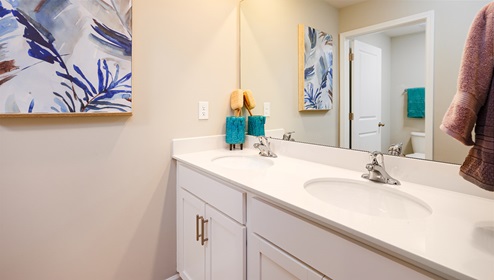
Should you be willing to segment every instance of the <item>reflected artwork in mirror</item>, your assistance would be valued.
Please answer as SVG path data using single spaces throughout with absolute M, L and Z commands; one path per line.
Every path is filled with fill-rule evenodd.
M 447 1 L 427 1 L 405 0 L 393 1 L 375 0 L 351 2 L 324 0 L 243 0 L 240 5 L 241 87 L 252 90 L 260 103 L 271 102 L 271 116 L 266 119 L 266 129 L 282 128 L 286 131 L 296 131 L 296 141 L 309 143 L 350 148 L 351 126 L 357 114 L 366 117 L 369 109 L 377 107 L 364 100 L 359 111 L 352 107 L 352 96 L 356 90 L 349 90 L 351 84 L 345 84 L 351 77 L 350 67 L 344 67 L 347 61 L 345 42 L 361 41 L 379 47 L 381 51 L 381 85 L 380 118 L 376 121 L 381 143 L 381 151 L 386 153 L 393 144 L 402 144 L 402 152 L 405 156 L 417 153 L 412 145 L 412 133 L 423 135 L 426 142 L 425 158 L 448 163 L 462 163 L 470 148 L 453 140 L 438 129 L 443 116 L 452 100 L 455 93 L 462 52 L 470 25 L 477 12 L 490 1 L 481 0 Z M 310 111 L 298 112 L 298 69 L 297 28 L 301 24 L 333 34 L 333 108 L 328 111 Z M 425 88 L 425 118 L 407 118 L 407 88 Z M 426 15 L 425 19 L 413 20 L 396 28 L 384 27 L 388 23 L 412 18 L 418 15 Z M 367 78 L 373 75 L 362 72 L 362 77 Z
M 298 47 L 299 51 L 299 111 L 314 110 L 328 110 L 332 108 L 333 104 L 333 40 L 331 35 L 323 31 L 313 28 L 309 26 L 299 25 L 298 29 L 299 33 L 299 43 Z

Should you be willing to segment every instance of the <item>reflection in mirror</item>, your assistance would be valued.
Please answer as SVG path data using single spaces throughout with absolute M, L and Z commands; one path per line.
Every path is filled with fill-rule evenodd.
M 433 31 L 434 15 L 433 10 L 346 32 L 340 34 L 340 73 L 349 73 L 340 77 L 340 146 L 363 150 L 376 150 L 419 159 L 432 159 L 433 149 L 432 141 L 433 131 L 432 117 L 433 113 L 433 84 L 434 36 Z M 403 139 L 411 139 L 407 145 L 403 145 Z M 347 117 L 351 112 L 352 120 Z M 346 59 L 351 54 L 351 59 Z
M 456 91 L 456 83 L 463 47 L 470 24 L 477 12 L 491 1 L 470 0 L 458 1 L 454 0 L 430 1 L 403 0 L 389 1 L 378 0 L 360 1 L 353 5 L 343 6 L 339 2 L 350 3 L 354 1 L 308 0 L 242 0 L 241 5 L 241 70 L 241 88 L 252 90 L 258 105 L 268 101 L 271 105 L 271 115 L 266 122 L 266 129 L 283 128 L 287 131 L 295 131 L 293 136 L 297 141 L 334 146 L 346 146 L 340 134 L 340 127 L 345 125 L 340 115 L 344 108 L 344 85 L 340 85 L 340 76 L 345 74 L 340 72 L 340 34 L 431 11 L 434 15 L 434 40 L 433 62 L 425 65 L 425 58 L 417 58 L 417 54 L 425 57 L 423 49 L 427 41 L 419 31 L 398 34 L 380 33 L 357 38 L 367 44 L 375 42 L 377 37 L 388 37 L 389 45 L 405 47 L 391 47 L 382 62 L 382 94 L 389 96 L 389 101 L 384 105 L 381 113 L 384 126 L 380 127 L 380 132 L 385 138 L 380 147 L 385 153 L 391 144 L 403 143 L 403 154 L 412 154 L 411 131 L 425 131 L 427 120 L 432 124 L 428 133 L 431 140 L 431 153 L 427 158 L 439 161 L 454 163 L 462 163 L 469 149 L 437 129 Z M 333 68 L 334 86 L 333 109 L 322 112 L 298 112 L 298 67 L 297 28 L 298 24 L 308 25 L 332 35 L 334 58 Z M 406 111 L 407 95 L 403 93 L 405 89 L 426 86 L 425 69 L 433 63 L 433 108 L 427 111 L 424 119 L 407 118 Z M 258 106 L 253 113 L 262 115 L 262 106 Z M 392 114 L 391 109 L 400 109 L 401 115 Z M 411 74 L 416 69 L 422 69 L 422 73 Z M 422 46 L 421 52 L 414 46 Z

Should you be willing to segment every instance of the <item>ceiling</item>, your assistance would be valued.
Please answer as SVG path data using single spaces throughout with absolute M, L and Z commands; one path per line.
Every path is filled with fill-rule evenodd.
M 355 4 L 367 1 L 368 0 L 325 0 L 333 6 L 337 8 L 341 8 Z
M 425 31 L 425 25 L 423 24 L 416 24 L 412 25 L 408 25 L 394 28 L 383 31 L 382 33 L 388 36 L 389 37 L 393 37 L 411 34 Z M 338 8 L 343 8 L 355 4 L 367 1 L 369 0 L 324 0 L 334 7 L 340 9 Z

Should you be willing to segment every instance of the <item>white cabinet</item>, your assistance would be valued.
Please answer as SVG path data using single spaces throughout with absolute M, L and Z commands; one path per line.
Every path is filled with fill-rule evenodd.
M 249 273 L 249 280 L 275 280 L 279 279 L 288 280 L 315 280 L 330 279 L 324 277 L 322 274 L 314 270 L 305 264 L 301 262 L 262 238 L 255 234 L 249 236 Z
M 246 279 L 246 237 L 245 216 L 245 193 L 241 192 L 198 172 L 179 164 L 177 174 L 177 269 L 183 280 L 215 280 Z
M 179 269 L 180 274 L 183 279 L 205 279 L 205 247 L 202 245 L 199 237 L 200 223 L 205 223 L 205 220 L 199 221 L 199 217 L 205 217 L 205 206 L 204 202 L 183 190 L 179 190 L 178 200 L 178 204 L 182 213 L 177 218 L 178 227 L 177 231 L 179 243 L 177 245 L 177 251 L 179 251 L 179 259 L 176 261 L 180 264 Z
M 266 240 L 281 252 L 294 258 L 305 266 L 319 272 L 329 278 L 338 280 L 369 279 L 397 279 L 406 280 L 439 279 L 441 278 L 397 259 L 384 253 L 350 239 L 345 236 L 318 225 L 258 199 L 253 198 L 249 204 L 249 248 L 248 252 L 249 268 L 249 279 L 261 279 L 265 280 L 277 278 L 264 278 L 260 277 L 264 268 L 258 265 L 260 257 L 260 250 L 251 245 L 251 240 L 255 241 L 258 235 Z M 298 268 L 301 264 L 285 262 L 277 262 L 276 266 L 283 267 L 287 271 Z M 293 279 L 312 279 L 297 276 Z M 256 277 L 250 278 L 250 274 Z M 275 265 L 269 264 L 270 268 Z M 293 278 L 279 278 L 283 279 L 291 279 Z

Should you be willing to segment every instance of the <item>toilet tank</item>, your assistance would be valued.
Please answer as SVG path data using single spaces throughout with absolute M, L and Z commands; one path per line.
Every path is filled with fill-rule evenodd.
M 415 153 L 425 153 L 425 133 L 423 132 L 411 132 L 411 139 L 413 151 Z

